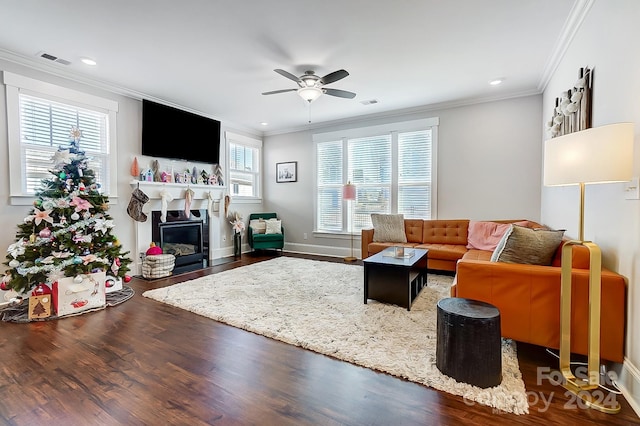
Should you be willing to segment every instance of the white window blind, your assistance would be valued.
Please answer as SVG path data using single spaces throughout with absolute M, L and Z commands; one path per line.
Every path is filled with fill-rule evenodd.
M 421 131 L 402 133 L 398 133 L 398 213 L 403 214 L 405 218 L 431 218 L 431 172 L 432 168 L 431 143 L 431 129 Z
M 19 94 L 20 139 L 21 167 L 23 172 L 22 193 L 33 195 L 40 186 L 43 179 L 48 179 L 52 177 L 49 171 L 52 166 L 51 158 L 60 146 L 68 146 L 72 127 L 78 127 L 82 132 L 82 137 L 79 144 L 80 149 L 84 151 L 88 159 L 88 167 L 94 171 L 100 192 L 109 193 L 109 147 L 107 135 L 108 123 L 108 114 L 57 102 L 29 95 Z
M 117 176 L 115 172 L 117 140 L 116 136 L 118 103 L 112 100 L 4 71 L 2 76 L 6 92 L 9 168 L 10 201 L 12 205 L 31 205 L 36 190 L 43 179 L 52 177 L 48 170 L 53 166 L 51 158 L 60 145 L 68 146 L 72 126 L 78 127 L 83 135 L 80 141 L 80 147 L 85 153 L 89 161 L 88 166 L 94 171 L 102 193 L 107 194 L 113 203 L 117 203 Z
M 356 199 L 353 204 L 354 213 L 348 215 L 348 220 L 353 220 L 352 230 L 359 231 L 364 227 L 369 226 L 371 222 L 370 217 L 371 213 L 390 213 L 391 207 L 392 161 L 392 141 L 391 134 L 353 139 L 348 139 L 348 180 L 356 186 Z
M 401 213 L 407 218 L 433 219 L 435 200 L 435 143 L 438 118 L 345 131 L 346 135 L 339 138 L 340 132 L 315 135 L 316 147 L 317 194 L 316 201 L 316 231 L 332 233 L 358 232 L 364 228 L 371 228 L 371 213 Z M 342 188 L 348 181 L 356 186 L 356 200 L 348 203 L 342 200 Z
M 343 228 L 342 218 L 343 214 L 342 205 L 343 207 L 342 197 L 343 175 L 342 165 L 343 149 L 343 141 L 331 141 L 317 145 L 317 214 L 318 229 L 331 232 L 341 232 Z
M 226 135 L 228 143 L 229 161 L 229 186 L 231 195 L 234 196 L 250 198 L 256 198 L 260 197 L 261 168 L 260 163 L 262 145 L 262 141 L 253 139 L 227 132 Z

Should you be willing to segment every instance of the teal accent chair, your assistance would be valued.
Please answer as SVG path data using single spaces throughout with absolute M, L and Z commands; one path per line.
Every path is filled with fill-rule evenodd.
M 253 250 L 272 249 L 280 249 L 282 252 L 284 245 L 284 239 L 285 231 L 283 225 L 281 228 L 281 234 L 254 234 L 250 226 L 247 229 L 248 244 Z M 262 218 L 262 219 L 267 220 L 273 218 L 277 218 L 277 213 L 252 213 L 249 217 L 249 221 Z

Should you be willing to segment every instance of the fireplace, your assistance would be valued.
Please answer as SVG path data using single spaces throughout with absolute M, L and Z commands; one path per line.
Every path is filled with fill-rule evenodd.
M 200 269 L 207 267 L 209 256 L 209 225 L 207 211 L 203 210 L 192 210 L 188 219 L 183 211 L 175 210 L 168 211 L 166 222 L 162 223 L 160 220 L 161 212 L 157 211 L 152 212 L 152 240 L 163 249 L 163 253 L 173 254 L 176 258 L 174 274 Z

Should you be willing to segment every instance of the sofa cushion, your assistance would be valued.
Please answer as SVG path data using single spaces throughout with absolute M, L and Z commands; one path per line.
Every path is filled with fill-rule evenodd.
M 371 217 L 374 229 L 373 242 L 393 242 L 406 243 L 407 241 L 405 231 L 404 218 L 402 214 L 371 214 Z
M 507 223 L 501 223 L 486 221 L 476 221 L 472 220 L 469 222 L 468 241 L 467 248 L 472 249 L 485 250 L 493 252 L 504 235 L 508 231 L 511 224 Z M 515 222 L 512 224 L 523 226 L 528 226 L 529 221 L 521 221 Z
M 428 254 L 428 258 L 444 260 L 456 261 L 462 258 L 467 251 L 466 247 L 464 245 L 454 244 L 418 244 L 415 248 L 421 249 L 425 249 L 429 250 Z
M 459 244 L 466 248 L 468 237 L 468 230 L 469 220 L 424 220 L 422 243 L 429 244 Z
M 283 236 L 280 232 L 279 234 L 255 234 L 253 235 L 253 239 L 254 243 L 260 243 L 277 241 L 281 241 L 283 240 Z
M 422 241 L 424 219 L 405 219 L 405 230 L 407 242 L 414 243 L 421 243 Z
M 490 261 L 492 255 L 491 251 L 472 249 L 468 249 L 470 250 L 466 252 L 463 257 L 464 260 L 473 260 Z
M 491 257 L 491 261 L 496 262 L 515 263 L 541 265 L 551 265 L 553 257 L 559 245 L 561 244 L 564 230 L 555 230 L 533 229 L 516 225 L 511 225 L 509 229 L 504 235 Z

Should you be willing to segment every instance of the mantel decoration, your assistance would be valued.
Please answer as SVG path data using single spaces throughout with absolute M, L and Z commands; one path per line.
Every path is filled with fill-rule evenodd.
M 174 166 L 172 161 L 171 167 L 164 171 L 158 160 L 153 160 L 148 168 L 141 170 L 139 167 L 137 157 L 134 157 L 131 167 L 131 175 L 141 181 L 150 182 L 172 183 L 191 184 L 218 186 L 224 186 L 222 169 L 219 164 L 214 164 L 211 173 L 204 169 L 198 170 L 195 166 L 191 168 L 185 167 L 184 171 L 174 171 Z
M 130 260 L 112 231 L 115 225 L 107 211 L 109 207 L 108 195 L 100 194 L 94 171 L 88 168 L 88 159 L 80 148 L 81 130 L 73 126 L 68 146 L 60 146 L 52 159 L 51 177 L 42 181 L 31 211 L 18 226 L 15 242 L 8 247 L 5 264 L 8 268 L 0 284 L 3 290 L 11 289 L 19 294 L 14 303 L 21 304 L 21 296 L 38 296 L 51 294 L 58 316 L 87 309 L 93 303 L 105 306 L 105 283 L 117 281 L 122 278 L 126 283 L 131 278 L 126 274 Z M 40 319 L 45 311 L 37 304 L 35 315 Z
M 234 251 L 234 257 L 238 258 L 241 257 L 241 233 L 245 230 L 245 225 L 242 220 L 242 216 L 237 212 L 230 214 L 232 229 L 234 233 L 233 235 Z
M 591 128 L 592 106 L 592 92 L 593 70 L 587 67 L 579 69 L 579 77 L 574 86 L 574 87 L 562 93 L 560 97 L 556 98 L 552 119 L 546 123 L 547 130 L 552 138 Z
M 284 162 L 282 163 L 276 163 L 276 183 L 291 182 L 297 182 L 297 162 Z

